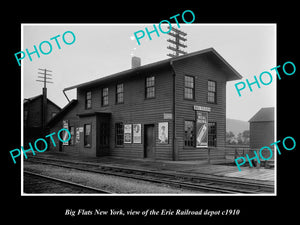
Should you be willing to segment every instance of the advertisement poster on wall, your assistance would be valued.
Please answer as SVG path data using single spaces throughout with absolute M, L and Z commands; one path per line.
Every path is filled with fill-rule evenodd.
M 68 138 L 68 133 L 66 131 L 62 131 L 62 140 L 67 140 Z M 68 129 L 69 129 L 68 120 L 63 120 L 63 128 Z M 67 142 L 63 142 L 62 145 L 69 145 L 69 144 L 68 140 Z
M 197 148 L 201 148 L 208 147 L 208 112 L 196 111 L 196 146 Z
M 159 143 L 166 144 L 168 143 L 168 122 L 162 122 L 158 124 L 158 133 Z
M 80 134 L 79 127 L 77 127 L 76 130 L 76 139 L 75 140 L 76 144 L 80 143 Z
M 124 127 L 124 143 L 131 143 L 132 141 L 132 124 L 125 124 Z
M 141 143 L 141 124 L 133 124 L 133 143 Z

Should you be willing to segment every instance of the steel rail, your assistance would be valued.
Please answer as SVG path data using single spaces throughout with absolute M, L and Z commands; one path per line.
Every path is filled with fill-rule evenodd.
M 24 169 L 23 173 L 26 174 L 33 176 L 40 177 L 41 177 L 48 180 L 54 181 L 60 183 L 66 184 L 72 186 L 83 189 L 87 189 L 87 190 L 96 192 L 97 193 L 101 193 L 112 194 L 112 193 L 105 190 L 81 184 L 62 179 L 40 174 L 29 171 L 25 171 Z
M 107 170 L 107 169 L 114 170 L 112 169 L 119 170 L 126 170 L 129 172 L 142 173 L 146 174 L 159 175 L 166 177 L 177 177 L 177 178 L 186 180 L 187 179 L 194 180 L 198 180 L 210 182 L 226 183 L 232 185 L 238 185 L 248 187 L 259 188 L 268 190 L 269 192 L 274 189 L 274 186 L 271 184 L 262 183 L 257 181 L 249 181 L 244 179 L 242 180 L 237 178 L 219 177 L 213 175 L 201 174 L 198 173 L 196 177 L 192 175 L 184 173 L 176 172 L 174 173 L 170 172 L 166 173 L 158 171 L 151 171 L 138 168 L 130 168 L 118 166 L 106 165 L 101 165 L 93 163 L 85 162 L 80 162 L 76 161 L 76 162 L 68 160 L 54 159 L 46 159 L 43 157 L 35 157 L 35 159 L 46 160 L 47 162 L 50 161 L 79 165 L 90 166 L 95 168 Z
M 87 163 L 72 162 L 64 160 L 62 161 L 56 159 L 51 161 L 55 161 L 56 163 L 51 162 L 47 159 L 39 159 L 37 160 L 35 159 L 31 161 L 44 164 L 72 169 L 109 175 L 126 177 L 136 179 L 158 183 L 168 184 L 170 185 L 188 188 L 189 189 L 198 190 L 215 191 L 215 192 L 232 194 L 243 193 L 257 194 L 262 192 L 262 189 L 267 189 L 268 192 L 274 188 L 270 185 L 266 185 L 248 182 L 244 182 L 233 180 L 216 179 L 213 177 L 185 177 L 179 174 L 167 174 L 159 172 L 153 171 L 148 171 L 137 169 L 124 168 L 98 165 Z M 175 179 L 187 179 L 196 180 L 202 182 L 209 182 L 209 184 L 197 183 L 192 182 L 180 181 Z M 225 183 L 229 184 L 234 187 L 228 187 L 224 186 L 220 187 L 220 183 L 222 186 Z M 79 166 L 88 166 L 94 168 L 84 168 Z M 70 165 L 74 164 L 77 166 L 70 166 Z M 67 166 L 66 163 L 70 163 Z M 241 189 L 242 186 L 245 189 Z

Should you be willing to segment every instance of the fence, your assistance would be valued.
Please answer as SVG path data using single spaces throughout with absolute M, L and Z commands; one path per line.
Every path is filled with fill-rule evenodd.
M 249 145 L 226 145 L 225 150 L 225 156 L 226 162 L 234 162 L 235 159 L 239 157 L 245 157 L 245 155 L 249 153 L 250 147 Z

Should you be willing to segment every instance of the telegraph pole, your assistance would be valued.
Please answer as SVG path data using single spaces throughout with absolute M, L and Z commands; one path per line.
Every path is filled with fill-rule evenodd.
M 40 68 L 38 69 L 44 72 L 42 73 L 43 72 L 38 72 L 38 74 L 41 74 L 45 76 L 38 76 L 38 78 L 42 78 L 44 80 L 36 80 L 36 81 L 45 83 L 44 84 L 44 88 L 46 88 L 46 83 L 54 83 L 50 81 L 47 81 L 47 79 L 51 79 L 50 80 L 53 78 L 49 77 L 46 76 L 52 76 L 52 74 L 48 74 L 47 72 L 52 72 L 52 71 L 45 69 L 40 69 Z
M 188 53 L 184 51 L 179 48 L 185 48 L 188 46 L 184 44 L 179 41 L 183 41 L 184 42 L 188 40 L 185 38 L 184 37 L 188 34 L 184 32 L 177 29 L 173 27 L 172 28 L 171 32 L 167 33 L 175 39 L 168 39 L 167 41 L 175 45 L 175 47 L 171 46 L 166 47 L 174 52 L 173 53 L 168 53 L 167 56 L 173 57 L 177 57 L 181 54 L 184 55 Z M 170 30 L 170 27 L 169 28 Z
M 37 76 L 43 80 L 36 80 L 36 81 L 45 83 L 44 84 L 44 86 L 42 90 L 43 95 L 42 106 L 42 128 L 44 129 L 46 125 L 47 118 L 47 88 L 46 84 L 49 83 L 54 83 L 50 81 L 47 81 L 53 79 L 51 78 L 52 74 L 47 73 L 52 71 L 45 69 L 39 69 L 41 68 L 37 69 L 44 72 L 38 72 L 38 74 L 42 74 L 44 76 Z M 48 77 L 49 76 L 51 77 Z

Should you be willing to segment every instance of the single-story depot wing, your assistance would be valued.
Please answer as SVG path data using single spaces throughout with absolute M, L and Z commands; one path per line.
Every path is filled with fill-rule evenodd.
M 63 89 L 65 91 L 77 88 L 77 100 L 73 100 L 57 115 L 48 123 L 49 132 L 57 132 L 63 127 L 68 128 L 71 134 L 71 139 L 67 142 L 52 148 L 52 150 L 94 156 L 113 156 L 133 158 L 149 158 L 163 160 L 195 160 L 208 158 L 208 148 L 211 159 L 224 156 L 226 131 L 226 82 L 243 78 L 240 74 L 231 66 L 212 48 L 203 50 L 141 66 L 140 59 L 133 56 L 131 69 L 91 81 Z

